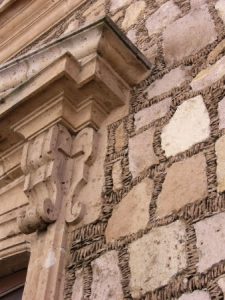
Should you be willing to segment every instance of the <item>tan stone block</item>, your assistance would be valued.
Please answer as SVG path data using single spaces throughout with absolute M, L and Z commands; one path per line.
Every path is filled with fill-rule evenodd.
M 218 0 L 215 5 L 215 7 L 220 17 L 223 21 L 225 24 L 225 0 Z
M 122 23 L 122 27 L 125 31 L 126 30 L 131 26 L 134 25 L 141 14 L 144 10 L 146 6 L 146 5 L 145 1 L 139 0 L 141 1 L 136 1 L 131 4 L 127 9 L 125 15 L 125 17 Z
M 113 186 L 115 191 L 116 190 L 121 189 L 123 187 L 122 176 L 122 170 L 121 161 L 117 161 L 119 162 L 114 163 L 112 170 Z
M 84 284 L 84 277 L 83 270 L 81 269 L 77 271 L 76 270 L 75 275 L 76 278 L 73 287 L 72 300 L 83 300 L 84 298 L 83 288 Z
M 100 17 L 105 15 L 105 0 L 96 0 L 98 1 L 94 1 L 92 5 L 84 12 L 83 16 L 86 17 L 86 23 L 89 23 Z
M 219 123 L 219 129 L 221 129 L 225 128 L 225 97 L 219 102 L 218 107 Z
M 207 218 L 199 222 L 194 224 L 197 240 L 197 246 L 199 255 L 198 272 L 204 272 L 214 264 L 219 262 L 225 259 L 224 242 L 225 244 L 225 213 L 221 213 L 208 218 Z
M 162 190 L 158 198 L 157 203 L 157 209 L 156 214 L 159 218 L 167 215 L 173 212 L 178 210 L 186 204 L 194 202 L 207 196 L 207 186 L 206 165 L 206 161 L 203 153 L 194 156 L 183 161 L 175 163 L 167 170 L 166 178 L 163 184 Z
M 158 163 L 159 160 L 154 152 L 153 145 L 154 132 L 154 128 L 151 128 L 129 139 L 129 164 L 130 170 L 133 176 L 135 177 L 139 175 L 143 170 L 153 165 Z
M 124 149 L 125 146 L 126 148 L 127 142 L 127 135 L 125 130 L 124 125 L 125 124 L 121 123 L 116 130 L 115 135 L 115 151 L 118 152 Z
M 148 49 L 144 51 L 143 52 L 143 53 L 152 64 L 154 64 L 157 56 L 158 56 L 159 52 L 158 54 L 158 48 L 157 44 L 156 44 L 152 46 Z
M 185 268 L 187 264 L 186 262 L 185 243 L 186 243 L 185 226 L 181 221 L 177 221 L 169 225 L 162 227 L 155 228 L 147 234 L 129 245 L 130 263 L 129 261 L 131 274 L 130 286 L 133 299 L 134 298 L 140 298 L 145 292 L 151 291 L 164 285 L 170 280 L 173 275 Z
M 120 270 L 118 266 L 118 256 L 116 251 L 111 251 L 104 254 L 95 260 L 91 263 L 93 271 L 93 279 L 91 289 L 91 293 L 90 300 L 116 300 L 114 299 L 120 300 L 124 300 L 123 293 L 121 283 L 122 278 L 121 275 Z
M 110 12 L 114 13 L 116 11 L 119 9 L 123 8 L 124 6 L 128 5 L 133 1 L 131 0 L 111 0 Z
M 205 105 L 202 96 L 196 96 L 196 97 L 189 99 L 184 102 L 179 106 L 167 125 L 163 128 L 161 136 L 161 142 L 163 151 L 164 150 L 167 157 L 171 156 L 189 149 L 189 148 L 195 144 L 203 141 L 209 137 L 210 133 L 210 121 L 206 106 Z
M 223 276 L 219 278 L 218 283 L 218 284 L 222 291 L 224 296 L 225 296 L 225 276 Z
M 218 192 L 224 192 L 225 190 L 225 150 L 224 152 L 225 146 L 225 135 L 221 137 L 216 141 L 215 147 L 217 159 L 217 188 Z
M 115 207 L 111 217 L 109 220 L 108 225 L 106 229 L 106 238 L 108 242 L 133 233 L 145 228 L 149 220 L 149 207 L 151 200 L 153 189 L 153 181 L 147 178 L 137 185 L 133 187 L 131 191 L 123 198 L 119 204 Z
M 137 33 L 137 30 L 136 29 L 132 29 L 127 32 L 127 36 L 131 42 L 135 44 L 137 40 L 137 35 L 136 37 Z
M 211 298 L 209 293 L 205 291 L 197 290 L 192 293 L 186 293 L 181 296 L 178 300 L 210 300 Z

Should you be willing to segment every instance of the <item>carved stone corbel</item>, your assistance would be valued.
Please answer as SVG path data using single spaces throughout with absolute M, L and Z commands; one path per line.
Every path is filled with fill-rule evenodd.
M 64 172 L 67 156 L 70 152 L 71 144 L 71 137 L 67 129 L 60 125 L 54 125 L 54 126 L 33 138 L 24 145 L 21 164 L 21 167 L 25 175 L 24 191 L 29 200 L 29 204 L 25 211 L 18 217 L 18 223 L 20 230 L 24 233 L 28 234 L 40 229 L 46 228 L 48 224 L 54 222 L 57 218 L 59 211 L 63 192 L 64 178 Z

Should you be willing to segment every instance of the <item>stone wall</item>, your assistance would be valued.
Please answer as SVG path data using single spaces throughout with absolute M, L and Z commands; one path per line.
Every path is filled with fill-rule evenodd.
M 113 299 L 166 299 L 193 300 L 224 299 L 225 289 L 225 153 L 225 23 L 225 0 L 97 0 L 87 2 L 76 12 L 23 51 L 27 51 L 94 20 L 104 14 L 108 14 L 147 57 L 153 65 L 150 77 L 132 90 L 132 100 L 127 106 L 114 111 L 104 123 L 99 132 L 98 155 L 94 164 L 90 169 L 90 180 L 81 193 L 80 198 L 86 205 L 85 219 L 71 230 L 71 241 L 65 291 L 65 299 L 77 300 L 82 299 L 100 300 Z

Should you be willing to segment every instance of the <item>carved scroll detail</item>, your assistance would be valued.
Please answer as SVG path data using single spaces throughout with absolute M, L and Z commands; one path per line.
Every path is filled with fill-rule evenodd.
M 25 176 L 24 191 L 29 200 L 29 204 L 26 210 L 18 218 L 18 224 L 21 231 L 27 234 L 46 227 L 50 223 L 54 222 L 57 218 L 60 208 L 63 190 L 63 186 L 65 183 L 65 168 L 67 156 L 69 155 L 71 148 L 71 136 L 67 130 L 62 125 L 56 125 L 27 142 L 24 147 L 22 157 L 21 166 Z
M 72 174 L 71 178 L 71 186 L 68 193 L 67 198 L 66 221 L 68 223 L 72 223 L 74 224 L 80 221 L 84 213 L 84 209 L 83 205 L 79 202 L 78 197 L 82 189 L 88 181 L 88 175 L 90 166 L 93 164 L 95 157 L 97 143 L 97 139 L 96 132 L 91 128 L 86 128 L 81 130 L 75 138 L 73 142 L 71 154 L 71 170 Z

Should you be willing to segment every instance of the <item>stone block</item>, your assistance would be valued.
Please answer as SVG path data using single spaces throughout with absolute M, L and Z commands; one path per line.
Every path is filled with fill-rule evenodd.
M 91 289 L 91 293 L 90 300 L 116 300 L 114 299 L 120 300 L 124 300 L 123 293 L 121 283 L 121 279 L 122 279 L 119 267 L 118 266 L 118 257 L 116 251 L 111 251 L 104 254 L 95 260 L 91 263 L 93 272 L 93 279 Z
M 112 170 L 113 186 L 115 191 L 116 190 L 121 189 L 123 187 L 122 178 L 122 170 L 121 161 L 116 161 L 118 162 L 114 163 Z
M 217 10 L 218 14 L 225 24 L 225 0 L 218 0 L 215 5 L 215 9 Z
M 178 210 L 186 204 L 194 202 L 207 196 L 208 193 L 207 188 L 206 163 L 205 157 L 203 152 L 192 157 L 180 162 L 174 163 L 167 171 L 166 179 L 164 181 L 162 190 L 158 198 L 157 203 L 157 209 L 156 214 L 159 218 L 167 215 L 171 213 L 175 210 Z
M 169 73 L 165 75 L 160 79 L 157 80 L 151 84 L 147 90 L 148 94 L 148 97 L 151 98 L 162 94 L 169 91 L 174 88 L 177 87 L 178 87 L 188 79 L 190 78 L 188 74 L 188 70 L 187 68 L 177 67 L 169 72 Z
M 211 298 L 208 292 L 200 290 L 197 290 L 191 293 L 186 293 L 181 296 L 178 300 L 210 300 Z
M 83 300 L 84 298 L 83 288 L 84 284 L 84 277 L 83 270 L 81 269 L 75 272 L 75 278 L 76 278 L 73 286 L 72 299 L 73 300 Z
M 131 0 L 111 0 L 110 12 L 114 13 L 116 11 L 122 8 L 127 5 L 128 5 L 133 1 Z
M 220 79 L 225 75 L 225 56 L 224 56 L 214 64 L 203 70 L 192 80 L 191 84 L 192 90 L 197 91 L 208 87 Z
M 137 30 L 136 29 L 132 29 L 127 32 L 127 36 L 131 42 L 135 44 L 137 40 Z
M 145 25 L 148 31 L 148 35 L 150 36 L 154 34 L 159 32 L 169 24 L 172 22 L 179 16 L 181 12 L 177 5 L 176 6 L 172 0 L 170 0 L 164 4 L 155 12 L 147 18 Z
M 171 103 L 172 98 L 169 97 L 155 104 L 154 104 L 147 108 L 142 109 L 142 110 L 135 114 L 134 119 L 135 117 L 135 129 L 137 130 L 144 126 L 145 126 L 158 119 L 164 117 L 169 110 Z
M 118 239 L 123 236 L 129 235 L 138 231 L 145 228 L 149 220 L 149 208 L 151 200 L 153 189 L 153 180 L 146 178 L 140 183 L 132 188 L 132 189 L 121 201 L 114 209 L 111 217 L 109 220 L 108 225 L 106 229 L 106 238 L 107 242 Z
M 154 152 L 153 145 L 154 132 L 154 128 L 151 128 L 129 139 L 129 164 L 130 170 L 133 176 L 136 177 L 146 168 L 158 163 L 158 159 Z
M 143 52 L 143 53 L 149 61 L 150 62 L 153 64 L 155 63 L 156 58 L 158 55 L 158 48 L 157 44 L 154 44 L 154 45 L 144 51 Z
M 218 282 L 218 284 L 222 291 L 224 296 L 225 296 L 225 276 L 223 276 L 219 278 L 217 282 Z
M 219 123 L 219 129 L 221 129 L 225 128 L 225 97 L 219 102 L 218 107 Z
M 225 250 L 224 246 L 225 240 L 225 213 L 221 213 L 208 218 L 207 218 L 199 222 L 194 224 L 195 229 L 197 238 L 197 246 L 199 255 L 198 272 L 204 272 L 214 264 L 219 262 L 225 259 Z
M 162 227 L 155 228 L 146 235 L 130 244 L 128 248 L 130 256 L 130 266 L 131 276 L 130 285 L 132 296 L 135 299 L 140 297 L 145 293 L 156 289 L 164 285 L 178 272 L 185 268 L 187 264 L 186 262 L 185 245 L 186 238 L 185 231 L 185 226 L 181 221 L 177 221 L 169 225 Z
M 126 10 L 125 16 L 123 21 L 122 23 L 122 27 L 125 31 L 126 30 L 131 26 L 134 25 L 141 14 L 144 10 L 146 6 L 146 5 L 145 1 L 139 0 L 141 1 L 136 1 L 131 4 Z
M 162 145 L 162 149 L 164 150 L 167 157 L 171 156 L 189 149 L 189 148 L 195 144 L 203 141 L 209 137 L 210 133 L 210 121 L 208 113 L 202 97 L 200 95 L 193 98 L 189 99 L 184 102 L 179 106 L 167 125 L 163 128 L 161 136 Z
M 89 23 L 95 20 L 96 19 L 100 18 L 100 16 L 104 16 L 105 14 L 105 0 L 96 0 L 98 1 L 94 1 L 92 5 L 87 9 L 85 11 L 83 15 L 85 18 L 86 16 L 86 23 Z
M 121 123 L 117 128 L 115 134 L 115 151 L 118 152 L 122 150 L 123 150 L 127 143 L 126 144 L 127 136 L 123 123 Z
M 168 64 L 172 64 L 192 54 L 194 54 L 209 44 L 215 41 L 217 37 L 215 26 L 206 5 L 205 5 L 198 9 L 193 9 L 190 13 L 168 25 L 163 34 L 163 46 L 165 59 Z
M 216 141 L 215 147 L 217 159 L 217 188 L 218 192 L 224 192 L 225 190 L 225 150 L 224 152 L 225 146 L 225 135 L 221 137 Z

